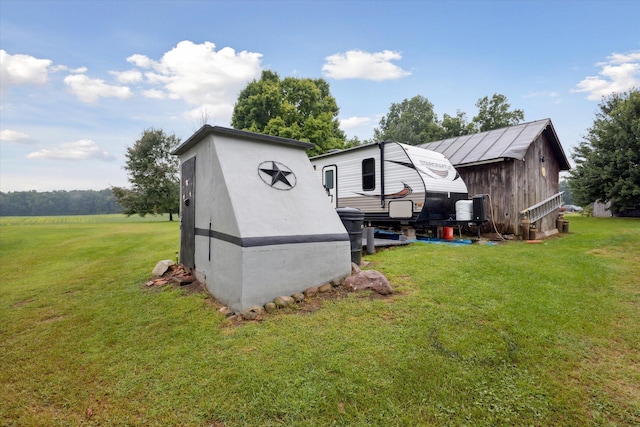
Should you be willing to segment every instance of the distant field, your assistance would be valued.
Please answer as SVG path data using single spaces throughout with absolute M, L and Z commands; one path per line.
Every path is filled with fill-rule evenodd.
M 480 245 L 455 246 L 415 244 L 365 257 L 371 267 L 385 273 L 398 293 L 388 298 L 372 298 L 367 292 L 325 302 L 319 311 L 289 309 L 239 326 L 228 322 L 204 294 L 187 294 L 175 288 L 150 289 L 143 286 L 157 260 L 174 258 L 179 246 L 179 221 L 168 222 L 168 216 L 141 218 L 110 215 L 79 217 L 0 217 L 0 426 L 98 425 L 103 426 L 330 426 L 486 426 L 631 426 L 640 424 L 640 219 L 570 217 L 570 234 L 535 245 L 516 242 L 494 246 Z

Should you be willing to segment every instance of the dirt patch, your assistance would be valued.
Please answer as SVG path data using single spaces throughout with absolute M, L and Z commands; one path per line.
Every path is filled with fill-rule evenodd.
M 145 282 L 144 286 L 148 288 L 154 287 L 158 288 L 167 285 L 172 285 L 181 289 L 187 293 L 201 292 L 205 291 L 204 286 L 200 284 L 193 273 L 186 267 L 180 264 L 176 264 L 169 266 L 166 272 L 159 277 L 155 277 Z
M 260 322 L 272 315 L 303 316 L 314 313 L 322 309 L 324 304 L 342 300 L 350 297 L 361 298 L 370 300 L 379 299 L 389 299 L 394 295 L 381 295 L 369 290 L 363 291 L 353 291 L 344 286 L 340 285 L 326 292 L 317 294 L 291 306 L 286 308 L 279 309 L 274 313 L 270 314 L 265 312 L 253 320 L 244 320 L 241 315 L 234 315 L 227 318 L 226 326 L 231 327 L 240 326 L 247 322 Z M 222 307 L 222 305 L 216 302 L 217 307 Z M 209 295 L 209 299 L 215 300 Z
M 55 316 L 50 316 L 45 318 L 41 320 L 41 322 L 46 323 L 51 322 L 58 321 L 64 318 L 64 316 L 60 315 L 53 315 Z
M 34 299 L 25 299 L 27 300 L 20 301 L 13 304 L 12 307 L 20 307 L 24 305 L 32 302 L 36 300 Z
M 200 282 L 192 276 L 184 266 L 176 265 L 170 268 L 163 276 L 150 279 L 140 286 L 147 292 L 152 293 L 158 292 L 167 287 L 171 287 L 179 290 L 185 295 L 199 294 L 203 295 L 206 302 L 212 305 L 218 310 L 223 306 L 208 293 L 204 284 Z
M 327 292 L 318 294 L 309 298 L 306 298 L 295 306 L 295 310 L 290 310 L 290 312 L 298 314 L 307 314 L 315 312 L 322 308 L 322 305 L 327 301 L 335 301 L 346 298 L 352 293 L 342 286 L 333 287 L 333 288 Z

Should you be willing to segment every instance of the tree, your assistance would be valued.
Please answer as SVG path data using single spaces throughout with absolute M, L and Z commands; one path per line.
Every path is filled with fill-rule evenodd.
M 457 109 L 455 118 L 445 113 L 441 124 L 442 131 L 441 138 L 453 138 L 458 136 L 467 135 L 475 132 L 475 128 L 474 124 L 467 121 L 466 114 Z
M 387 140 L 400 142 L 411 145 L 416 145 L 439 139 L 442 135 L 442 131 L 435 113 L 433 104 L 426 98 L 419 95 L 410 99 L 406 99 L 398 104 L 393 102 L 386 116 L 382 117 L 379 123 L 380 128 L 374 129 L 374 140 L 379 141 Z
M 572 156 L 577 166 L 570 172 L 569 183 L 574 200 L 580 205 L 587 205 L 595 201 L 611 202 L 611 212 L 624 213 L 627 209 L 640 205 L 640 90 L 634 89 L 621 94 L 613 94 L 603 99 L 596 114 L 593 125 L 575 150 Z
M 308 151 L 309 155 L 323 154 L 330 149 L 344 148 L 345 135 L 340 129 L 337 117 L 339 111 L 335 98 L 331 95 L 328 83 L 322 79 L 297 78 L 289 77 L 281 80 L 277 73 L 265 69 L 262 73 L 260 80 L 251 82 L 242 90 L 234 107 L 231 123 L 234 128 L 271 135 L 295 139 L 314 143 L 316 147 Z
M 492 98 L 485 97 L 478 100 L 476 104 L 479 110 L 471 122 L 467 122 L 467 114 L 457 109 L 455 117 L 445 113 L 441 122 L 434 111 L 434 105 L 426 98 L 418 95 L 399 104 L 393 103 L 388 112 L 379 122 L 380 127 L 374 130 L 374 141 L 391 140 L 412 145 L 416 145 L 447 138 L 451 138 L 478 132 L 514 125 L 524 120 L 524 114 L 522 110 L 509 111 L 510 105 L 504 95 L 494 94 Z
M 24 191 L 4 193 L 0 192 L 0 216 L 41 216 L 64 215 L 84 215 L 101 214 L 122 213 L 122 208 L 117 203 L 111 190 L 107 189 L 100 191 L 88 190 L 75 190 L 69 191 L 61 190 L 49 192 Z
M 352 137 L 354 138 L 347 139 L 347 140 L 344 145 L 344 148 L 352 148 L 357 147 L 361 145 L 367 144 L 372 142 L 373 141 L 365 140 L 361 141 L 357 136 Z
M 572 193 L 569 184 L 568 180 L 563 178 L 564 179 L 560 179 L 559 184 L 559 190 L 563 192 L 563 203 L 566 205 L 573 205 L 574 203 Z
M 123 208 L 123 213 L 128 215 L 138 214 L 143 217 L 147 214 L 158 214 L 169 213 L 169 220 L 173 221 L 173 213 L 179 213 L 179 159 L 169 153 L 181 142 L 175 135 L 167 135 L 161 130 L 151 128 L 144 131 L 132 147 L 127 148 L 127 160 L 124 169 L 129 173 L 129 181 L 132 185 L 131 189 L 116 187 L 111 188 L 117 201 Z
M 478 114 L 472 119 L 477 128 L 477 131 L 482 132 L 518 124 L 524 120 L 524 112 L 519 109 L 508 111 L 511 107 L 506 97 L 501 94 L 494 94 L 491 99 L 486 97 L 479 99 L 475 105 L 478 107 Z

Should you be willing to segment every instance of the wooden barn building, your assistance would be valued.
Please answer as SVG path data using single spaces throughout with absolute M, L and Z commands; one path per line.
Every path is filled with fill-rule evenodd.
M 444 154 L 456 168 L 468 187 L 469 195 L 488 194 L 490 199 L 489 217 L 494 220 L 482 230 L 493 231 L 493 223 L 500 233 L 522 236 L 522 231 L 520 225 L 523 217 L 527 217 L 535 227 L 537 233 L 549 235 L 556 230 L 556 222 L 562 202 L 562 194 L 559 189 L 559 172 L 569 170 L 570 165 L 550 119 L 544 119 L 504 128 L 437 141 L 420 146 Z

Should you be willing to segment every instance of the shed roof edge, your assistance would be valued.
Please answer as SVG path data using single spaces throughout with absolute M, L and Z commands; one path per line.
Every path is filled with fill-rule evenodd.
M 184 153 L 210 134 L 240 137 L 257 141 L 286 145 L 305 150 L 313 148 L 315 144 L 292 139 L 269 135 L 218 126 L 204 125 L 185 141 L 170 153 L 174 155 L 180 155 Z

